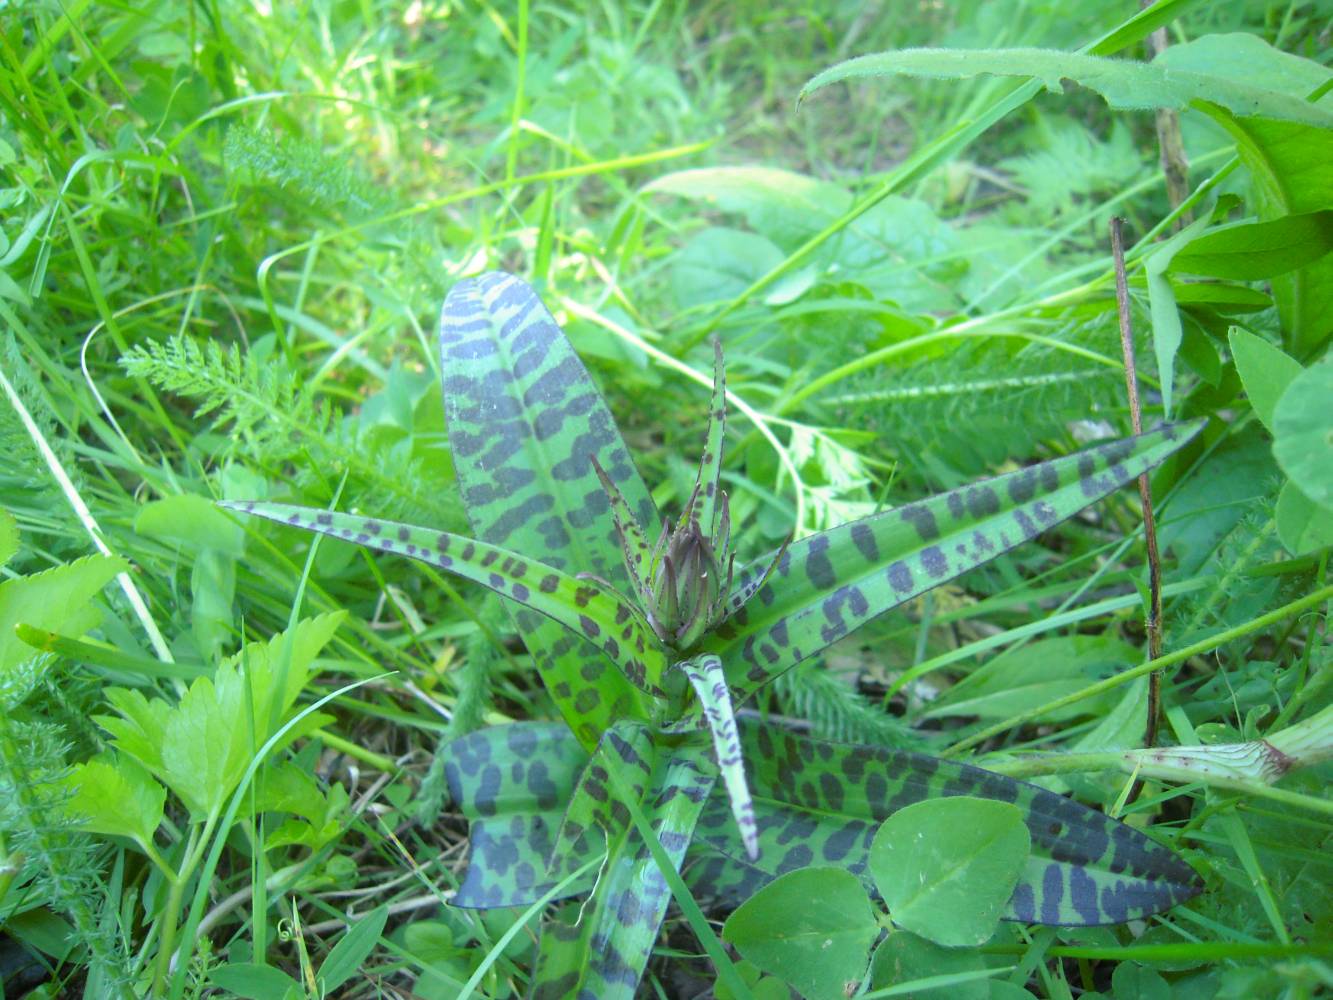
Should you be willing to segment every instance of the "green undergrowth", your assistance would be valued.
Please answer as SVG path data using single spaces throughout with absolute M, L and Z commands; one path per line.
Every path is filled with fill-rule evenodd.
M 1167 844 L 1203 881 L 1195 898 L 1131 923 L 1067 928 L 998 920 L 1029 848 L 1016 805 L 938 798 L 903 807 L 867 835 L 865 872 L 801 868 L 742 901 L 711 896 L 687 865 L 637 988 L 640 997 L 939 996 L 1311 998 L 1333 988 L 1330 588 L 1333 476 L 1333 107 L 1327 10 L 1297 1 L 1135 4 L 976 0 L 945 4 L 316 2 L 307 4 L 0 3 L 0 997 L 541 997 L 539 927 L 578 928 L 579 901 L 485 910 L 453 906 L 478 834 L 446 778 L 450 741 L 504 723 L 559 722 L 563 704 L 542 686 L 521 626 L 484 587 L 419 562 L 236 517 L 214 501 L 297 503 L 480 536 L 462 470 L 468 441 L 447 430 L 438 339 L 441 304 L 458 282 L 497 269 L 521 276 L 550 309 L 602 394 L 658 510 L 675 518 L 689 502 L 710 416 L 714 337 L 725 348 L 728 422 L 721 470 L 738 566 L 830 528 L 1132 433 L 1107 224 L 1125 219 L 1128 305 L 1144 429 L 1206 417 L 1206 427 L 1150 475 L 1163 598 L 1159 649 L 1145 629 L 1150 579 L 1141 495 L 1129 485 L 1018 547 L 874 619 L 735 706 L 745 726 L 975 763 L 1079 801 Z M 1169 192 L 1157 129 L 1178 121 L 1185 186 Z M 901 846 L 950 827 L 967 831 L 926 862 Z M 1161 679 L 1160 747 L 1145 747 L 1150 672 Z M 589 747 L 551 737 L 551 769 L 581 767 Z M 617 818 L 627 843 L 652 827 L 633 796 Z M 571 852 L 561 872 L 573 886 L 609 876 Z M 1166 53 L 1149 63 L 1151 17 L 1166 29 Z

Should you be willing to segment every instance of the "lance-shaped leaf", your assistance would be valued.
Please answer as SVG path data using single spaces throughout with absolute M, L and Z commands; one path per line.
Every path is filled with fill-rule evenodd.
M 617 484 L 642 525 L 658 524 L 658 515 L 605 404 L 577 355 L 530 285 L 510 275 L 494 272 L 456 283 L 447 298 L 441 315 L 440 344 L 445 413 L 456 474 L 473 532 L 479 539 L 517 551 L 539 553 L 545 563 L 570 573 L 590 572 L 625 593 L 629 588 L 603 492 L 591 465 L 594 456 Z M 597 645 L 582 642 L 539 615 L 510 605 L 518 628 L 553 700 L 584 746 L 591 749 L 613 719 L 648 716 L 647 708 L 636 688 L 616 671 Z
M 719 654 L 727 665 L 734 698 L 739 702 L 775 676 L 845 636 L 874 617 L 1029 540 L 1155 466 L 1199 432 L 1202 420 L 1163 428 L 987 480 L 804 538 L 790 545 L 769 578 L 745 607 L 738 610 L 701 643 L 703 650 Z M 735 590 L 744 590 L 756 569 L 743 574 Z M 703 725 L 702 710 L 695 708 L 695 725 Z
M 1175 854 L 1129 826 L 1040 787 L 965 764 L 899 750 L 819 741 L 745 719 L 740 730 L 757 814 L 761 856 L 758 864 L 745 862 L 726 803 L 715 794 L 699 824 L 697 846 L 714 852 L 689 871 L 689 882 L 702 893 L 738 902 L 778 875 L 809 865 L 838 865 L 864 878 L 869 848 L 880 823 L 899 808 L 933 797 L 967 795 L 1013 803 L 1021 810 L 1031 838 L 1031 855 L 1007 906 L 1007 919 L 1057 925 L 1101 925 L 1146 917 L 1192 897 L 1202 889 L 1197 874 Z
M 648 543 L 643 529 L 622 494 L 594 457 L 591 464 L 608 498 L 622 551 L 624 566 L 636 596 L 642 607 L 650 600 L 649 575 L 653 563 L 654 549 Z
M 728 550 L 728 540 L 718 540 L 721 517 L 726 517 L 726 507 L 720 492 L 720 478 L 725 436 L 726 409 L 725 404 L 725 372 L 720 340 L 714 336 L 714 381 L 710 406 L 708 432 L 696 482 L 697 495 L 694 513 L 703 529 L 709 537 L 717 541 L 716 549 L 720 557 Z
M 688 679 L 703 709 L 713 741 L 718 765 L 733 815 L 748 857 L 753 860 L 758 857 L 759 849 L 753 803 L 746 783 L 743 758 L 734 714 L 721 659 L 714 655 L 704 654 L 676 665 Z
M 668 663 L 667 654 L 633 605 L 592 580 L 574 578 L 555 568 L 494 545 L 445 532 L 384 520 L 278 503 L 241 501 L 223 502 L 221 506 L 398 555 L 420 560 L 479 584 L 556 621 L 575 634 L 596 645 L 639 687 L 660 697 L 666 697 L 660 681 Z
M 608 839 L 607 854 L 596 892 L 581 909 L 568 905 L 562 912 L 565 919 L 548 922 L 544 927 L 529 1000 L 563 1000 L 568 997 L 595 997 L 599 1000 L 633 1000 L 671 895 L 648 847 L 631 823 L 619 834 Z M 652 776 L 640 799 L 644 814 L 650 818 L 652 829 L 674 866 L 680 867 L 717 774 L 704 745 L 663 741 L 639 723 L 618 723 L 611 729 L 605 762 L 627 778 L 647 771 Z M 605 788 L 605 794 L 618 799 L 621 789 Z M 624 754 L 624 764 L 616 764 L 616 754 Z
M 552 888 L 544 875 L 568 801 L 589 756 L 565 724 L 526 722 L 485 728 L 452 741 L 446 749 L 445 776 L 452 800 L 470 823 L 468 865 L 452 901 L 454 905 L 470 908 L 527 906 Z M 586 892 L 593 885 L 591 876 L 568 890 L 570 895 Z M 584 855 L 574 867 L 588 860 Z

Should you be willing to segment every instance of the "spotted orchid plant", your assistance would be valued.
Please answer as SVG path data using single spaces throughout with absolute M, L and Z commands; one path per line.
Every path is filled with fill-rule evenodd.
M 440 334 L 445 411 L 458 481 L 475 538 L 343 513 L 261 502 L 227 504 L 238 510 L 432 564 L 502 595 L 564 724 L 525 722 L 485 729 L 457 739 L 447 749 L 446 775 L 455 804 L 470 819 L 470 856 L 452 903 L 479 908 L 527 906 L 546 895 L 592 895 L 582 906 L 562 910 L 544 925 L 531 996 L 633 997 L 671 896 L 669 881 L 630 815 L 641 811 L 663 854 L 698 895 L 736 904 L 777 876 L 810 864 L 835 865 L 865 877 L 868 850 L 880 822 L 901 807 L 934 796 L 969 795 L 1011 802 L 1023 812 L 1033 850 L 1006 909 L 1011 920 L 1091 926 L 1145 917 L 1197 893 L 1198 876 L 1169 850 L 1137 831 L 1060 795 L 968 765 L 900 750 L 821 742 L 735 712 L 765 683 L 886 611 L 1015 547 L 1152 468 L 1197 433 L 1198 424 L 1172 426 L 1044 463 L 799 539 L 769 555 L 736 569 L 727 499 L 719 487 L 725 427 L 725 384 L 718 345 L 708 434 L 695 488 L 676 523 L 662 521 L 600 395 L 563 333 L 530 286 L 509 274 L 491 273 L 455 285 L 444 306 Z

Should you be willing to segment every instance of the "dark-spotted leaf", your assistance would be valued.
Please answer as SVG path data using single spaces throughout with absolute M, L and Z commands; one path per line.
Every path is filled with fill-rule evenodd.
M 1006 802 L 962 796 L 918 802 L 894 813 L 882 825 L 871 846 L 870 871 L 895 923 L 936 943 L 950 946 L 981 945 L 993 934 L 1027 862 L 1031 841 L 1019 807 Z
M 1325 359 L 1310 367 L 1292 380 L 1276 406 L 1273 418 L 1274 441 L 1273 452 L 1280 466 L 1308 499 L 1328 510 L 1333 510 L 1333 405 L 1333 360 Z
M 595 997 L 599 1000 L 633 1000 L 672 894 L 653 856 L 633 823 L 616 821 L 621 833 L 607 837 L 605 860 L 598 878 L 597 890 L 582 908 L 569 906 L 560 911 L 565 919 L 549 921 L 543 929 L 529 1000 L 561 1000 L 573 996 Z M 643 771 L 651 775 L 651 782 L 642 789 L 640 805 L 671 864 L 679 868 L 691 843 L 696 823 L 718 775 L 705 743 L 681 743 L 634 722 L 620 722 L 604 738 L 618 741 L 605 759 L 607 767 L 625 775 L 623 789 L 630 790 L 634 773 Z M 622 771 L 614 761 L 618 753 L 628 759 L 642 752 L 649 760 Z M 609 781 L 606 789 L 619 797 L 621 785 Z M 625 808 L 613 799 L 612 812 L 623 813 Z
M 472 581 L 547 617 L 603 651 L 636 686 L 659 696 L 664 694 L 660 681 L 668 661 L 664 650 L 634 604 L 591 579 L 581 579 L 501 547 L 445 532 L 379 519 L 276 503 L 246 501 L 221 503 L 223 507 L 425 562 Z
M 1273 417 L 1277 404 L 1289 384 L 1302 370 L 1301 365 L 1279 348 L 1242 328 L 1232 327 L 1228 336 L 1229 346 L 1241 381 L 1256 416 L 1271 433 L 1273 429 Z
M 656 508 L 631 459 L 610 412 L 571 345 L 530 285 L 511 275 L 493 272 L 456 283 L 447 298 L 441 314 L 440 347 L 445 416 L 458 484 L 476 538 L 517 552 L 539 554 L 543 562 L 569 573 L 592 573 L 625 594 L 630 588 L 602 489 L 593 470 L 593 457 L 607 471 L 642 525 L 660 524 Z M 505 602 L 551 696 L 582 744 L 590 750 L 613 720 L 649 717 L 645 699 L 596 645 L 573 637 L 562 627 L 536 613 Z
M 468 865 L 452 902 L 458 907 L 476 908 L 526 906 L 552 888 L 544 876 L 568 802 L 589 758 L 587 752 L 564 723 L 525 722 L 482 729 L 452 741 L 445 750 L 445 776 L 452 800 L 470 823 Z M 571 887 L 571 894 L 588 890 L 591 879 Z M 579 858 L 575 868 L 588 858 Z
M 753 598 L 701 642 L 703 651 L 719 654 L 726 666 L 734 700 L 738 704 L 769 680 L 888 610 L 1031 539 L 1156 465 L 1195 436 L 1204 424 L 1195 421 L 1100 445 L 1081 453 L 1049 461 L 815 534 L 792 543 Z M 742 591 L 769 566 L 769 559 L 758 559 L 741 573 L 733 591 Z M 703 726 L 702 709 L 693 708 L 694 724 Z
M 696 856 L 688 881 L 699 894 L 740 902 L 776 876 L 810 864 L 835 865 L 865 878 L 870 845 L 882 821 L 906 805 L 936 798 L 966 795 L 1014 804 L 1019 808 L 1031 839 L 1031 855 L 1004 911 L 1007 919 L 1049 924 L 1090 925 L 1117 923 L 1158 913 L 1197 894 L 1202 887 L 1196 874 L 1176 855 L 1141 832 L 1070 799 L 1033 785 L 965 764 L 901 750 L 821 741 L 742 718 L 739 730 L 759 829 L 760 857 L 754 864 L 747 861 L 725 798 L 715 794 L 699 823 Z
M 870 948 L 880 931 L 876 913 L 863 885 L 855 876 L 836 868 L 813 867 L 796 870 L 771 882 L 733 912 L 724 925 L 722 938 L 758 967 L 788 983 L 811 1000 L 849 996 L 866 972 Z

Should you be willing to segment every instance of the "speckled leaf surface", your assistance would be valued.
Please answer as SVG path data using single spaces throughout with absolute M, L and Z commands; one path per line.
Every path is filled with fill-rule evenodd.
M 1121 922 L 1158 913 L 1199 893 L 1202 885 L 1193 870 L 1168 849 L 1129 826 L 1042 788 L 968 765 L 904 751 L 825 742 L 785 732 L 772 725 L 744 720 L 740 730 L 755 804 L 761 851 L 759 863 L 747 863 L 725 800 L 714 794 L 695 834 L 698 863 L 689 869 L 687 880 L 697 891 L 737 902 L 774 877 L 807 865 L 837 865 L 864 877 L 869 847 L 880 823 L 898 809 L 934 796 L 968 795 L 1013 803 L 1021 809 L 1031 837 L 1032 854 L 1007 907 L 1006 918 L 1042 924 L 1095 925 Z
M 544 927 L 530 997 L 534 1000 L 562 1000 L 573 997 L 589 1000 L 632 1000 L 637 989 L 671 895 L 648 848 L 633 826 L 628 824 L 620 836 L 608 841 L 606 859 L 596 891 L 580 911 L 571 906 L 563 909 L 567 919 L 548 922 Z M 643 770 L 635 758 L 645 746 L 651 757 L 651 780 L 642 795 L 643 810 L 672 863 L 679 868 L 693 837 L 694 829 L 718 774 L 703 744 L 657 744 L 646 728 L 628 722 L 615 725 L 608 736 L 624 750 L 627 767 L 620 772 L 629 778 Z M 614 752 L 617 744 L 602 743 Z M 566 922 L 577 914 L 577 923 Z
M 594 581 L 577 578 L 503 548 L 453 534 L 384 520 L 278 503 L 243 501 L 220 503 L 223 507 L 425 562 L 487 588 L 549 618 L 589 643 L 599 646 L 624 675 L 648 692 L 664 697 L 661 680 L 668 663 L 667 654 L 634 605 Z
M 570 573 L 591 572 L 625 593 L 629 587 L 605 497 L 592 466 L 593 456 L 614 480 L 641 524 L 658 524 L 658 514 L 606 406 L 584 366 L 530 285 L 510 275 L 493 272 L 457 283 L 447 297 L 441 317 L 440 342 L 445 413 L 458 482 L 476 537 L 521 552 L 539 554 L 542 561 Z M 552 698 L 585 747 L 591 749 L 613 720 L 624 717 L 647 718 L 643 696 L 614 667 L 597 646 L 579 640 L 537 614 L 512 607 L 518 627 Z
M 676 665 L 687 678 L 704 710 L 728 801 L 748 857 L 755 859 L 759 851 L 753 804 L 745 778 L 744 762 L 731 700 L 720 657 L 704 654 Z
M 451 742 L 446 750 L 445 775 L 451 798 L 460 812 L 471 821 L 468 862 L 452 903 L 463 908 L 485 908 L 529 905 L 551 887 L 544 875 L 555 841 L 555 835 L 577 781 L 588 760 L 587 752 L 563 723 L 524 722 L 478 730 Z M 593 885 L 591 876 L 567 891 L 571 896 L 587 891 Z
M 570 794 L 547 865 L 547 882 L 554 884 L 578 869 L 591 857 L 618 843 L 630 827 L 630 817 L 617 791 L 609 785 L 609 772 L 615 768 L 622 786 L 641 802 L 652 779 L 654 751 L 648 729 L 640 724 L 625 723 L 614 726 L 603 735 Z
M 1029 540 L 1155 466 L 1196 435 L 1204 423 L 1196 421 L 1105 444 L 1077 454 L 1035 465 L 813 535 L 791 544 L 768 579 L 751 600 L 701 643 L 703 649 L 723 657 L 737 704 L 781 672 L 844 637 L 874 617 Z M 759 567 L 742 574 L 735 590 L 742 590 Z M 696 724 L 702 724 L 702 710 L 695 708 Z

